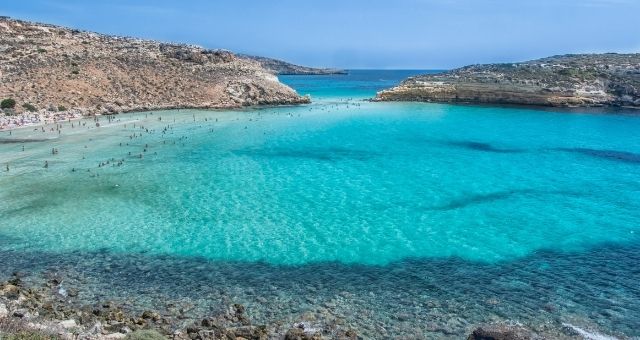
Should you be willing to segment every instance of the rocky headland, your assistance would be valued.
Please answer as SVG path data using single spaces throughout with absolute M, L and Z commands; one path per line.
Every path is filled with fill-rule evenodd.
M 20 125 L 44 119 L 66 118 L 73 116 L 175 108 L 233 108 L 252 105 L 272 105 L 308 103 L 310 98 L 300 96 L 291 88 L 279 82 L 276 76 L 256 62 L 223 50 L 210 50 L 198 46 L 178 44 L 99 34 L 51 25 L 23 21 L 2 17 L 0 21 L 0 100 L 4 125 Z
M 239 57 L 258 62 L 261 66 L 275 74 L 280 75 L 324 75 L 343 74 L 347 74 L 346 70 L 330 68 L 316 68 L 297 65 L 276 59 L 257 56 L 245 55 L 239 55 Z
M 410 77 L 394 88 L 380 91 L 374 100 L 379 101 L 413 101 L 455 103 L 533 105 L 567 107 L 587 107 L 610 106 L 640 108 L 640 54 L 582 54 L 557 56 L 519 63 L 472 65 L 437 74 L 429 74 Z

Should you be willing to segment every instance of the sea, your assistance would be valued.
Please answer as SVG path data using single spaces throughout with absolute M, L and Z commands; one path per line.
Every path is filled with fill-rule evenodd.
M 77 299 L 90 303 L 103 300 L 128 301 L 133 309 L 158 308 L 170 302 L 188 304 L 194 319 L 239 302 L 255 324 L 277 324 L 286 329 L 302 322 L 330 337 L 336 329 L 353 329 L 364 339 L 411 338 L 462 339 L 478 325 L 497 323 L 518 324 L 555 338 L 603 337 L 626 338 L 640 337 L 640 113 L 615 109 L 559 109 L 528 107 L 368 101 L 380 90 L 395 85 L 408 76 L 438 71 L 410 70 L 350 70 L 347 75 L 280 76 L 280 80 L 313 100 L 309 105 L 222 110 L 181 110 L 128 113 L 0 132 L 0 280 L 18 271 L 35 281 L 46 272 L 59 272 L 80 289 Z

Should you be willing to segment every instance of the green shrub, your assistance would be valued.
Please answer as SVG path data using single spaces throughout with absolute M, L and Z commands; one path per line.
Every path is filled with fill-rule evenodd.
M 0 108 L 5 109 L 12 109 L 15 107 L 16 103 L 16 101 L 15 100 L 11 98 L 9 98 L 2 100 L 0 103 Z
M 75 75 L 79 74 L 79 70 L 72 70 L 71 73 Z
M 165 340 L 168 338 L 154 330 L 139 330 L 131 333 L 127 334 L 124 340 Z
M 29 103 L 26 103 L 22 105 L 23 108 L 30 112 L 34 112 L 37 111 L 37 108 L 33 105 Z
M 65 106 L 61 105 L 58 106 L 58 111 L 66 111 L 67 109 Z
M 37 51 L 39 53 L 45 53 L 46 51 L 46 49 L 40 48 L 38 48 Z
M 56 336 L 35 331 L 28 331 L 24 330 L 26 331 L 21 331 L 16 333 L 10 334 L 0 334 L 0 339 L 5 340 L 55 340 L 59 339 Z

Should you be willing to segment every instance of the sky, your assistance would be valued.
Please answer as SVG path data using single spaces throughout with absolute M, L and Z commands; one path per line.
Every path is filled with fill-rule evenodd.
M 640 52 L 640 0 L 323 0 L 64 0 L 0 0 L 0 14 L 20 19 L 61 25 L 103 33 L 201 45 L 208 48 L 220 48 L 242 53 L 278 58 L 301 65 L 345 68 L 408 69 L 446 69 L 477 63 L 522 61 L 556 54 L 610 52 Z

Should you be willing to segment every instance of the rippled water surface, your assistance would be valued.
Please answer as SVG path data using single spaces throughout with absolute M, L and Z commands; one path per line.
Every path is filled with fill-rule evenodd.
M 289 76 L 282 79 L 302 93 L 311 93 L 314 103 L 306 106 L 227 111 L 173 111 L 124 114 L 109 120 L 63 123 L 61 132 L 29 128 L 0 133 L 0 157 L 3 171 L 0 176 L 0 270 L 6 274 L 16 269 L 37 271 L 53 266 L 84 273 L 88 299 L 91 294 L 125 296 L 145 290 L 150 304 L 168 297 L 191 299 L 205 311 L 212 303 L 212 296 L 245 303 L 260 322 L 295 321 L 315 312 L 320 320 L 331 315 L 360 330 L 366 337 L 411 336 L 458 338 L 475 324 L 500 320 L 520 321 L 533 327 L 559 327 L 564 322 L 606 334 L 640 336 L 640 238 L 640 116 L 619 112 L 563 112 L 522 108 L 458 106 L 422 103 L 373 103 L 362 100 L 416 72 L 406 71 L 355 71 L 347 76 Z

